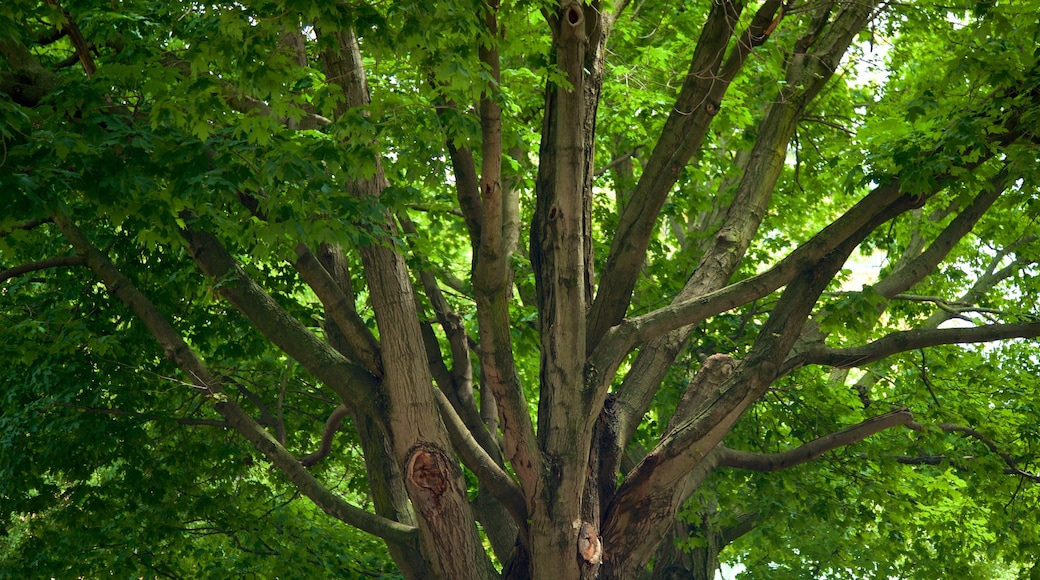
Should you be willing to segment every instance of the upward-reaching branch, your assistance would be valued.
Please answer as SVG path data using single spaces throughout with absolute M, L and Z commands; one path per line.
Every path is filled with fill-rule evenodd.
M 575 557 L 579 530 L 569 525 L 580 520 L 592 428 L 589 409 L 594 402 L 587 389 L 584 375 L 586 294 L 585 209 L 586 158 L 584 124 L 575 121 L 585 119 L 584 65 L 587 40 L 584 6 L 576 2 L 563 2 L 555 19 L 555 59 L 565 82 L 548 86 L 539 157 L 539 171 L 536 183 L 536 204 L 531 233 L 531 257 L 535 275 L 541 342 L 538 426 L 538 438 L 547 463 L 539 474 L 536 489 L 539 499 L 532 509 L 532 551 L 559 562 L 563 573 L 576 577 L 580 571 Z
M 658 216 L 668 194 L 685 166 L 701 146 L 711 123 L 718 111 L 728 87 L 739 72 L 752 49 L 766 41 L 782 4 L 779 0 L 767 0 L 759 9 L 723 66 L 723 57 L 745 3 L 725 1 L 713 3 L 695 50 L 684 84 L 653 152 L 630 200 L 623 210 L 602 277 L 606 283 L 601 284 L 589 314 L 588 349 L 593 350 L 607 331 L 621 320 L 627 309 Z
M 482 6 L 486 37 L 478 50 L 480 59 L 490 74 L 491 84 L 481 96 L 480 107 L 482 162 L 480 185 L 480 237 L 475 249 L 473 280 L 480 341 L 478 350 L 485 389 L 493 393 L 503 434 L 505 458 L 511 462 L 524 490 L 531 490 L 540 465 L 533 427 L 515 365 L 512 341 L 509 307 L 512 278 L 511 258 L 519 235 L 517 192 L 503 183 L 502 170 L 502 111 L 497 102 L 499 96 L 500 66 L 498 48 L 501 36 L 497 19 L 498 1 L 492 0 Z

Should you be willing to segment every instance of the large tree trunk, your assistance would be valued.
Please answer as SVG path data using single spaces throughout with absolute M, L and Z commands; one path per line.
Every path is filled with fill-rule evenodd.
M 531 236 L 531 257 L 535 272 L 542 349 L 541 360 L 538 436 L 545 463 L 534 490 L 530 549 L 534 578 L 566 578 L 595 577 L 601 560 L 602 547 L 599 538 L 599 503 L 586 497 L 586 483 L 596 477 L 589 471 L 590 449 L 596 417 L 604 395 L 589 378 L 586 367 L 586 308 L 591 290 L 589 254 L 589 164 L 591 160 L 591 125 L 586 118 L 587 91 L 584 67 L 590 31 L 599 28 L 599 15 L 577 3 L 564 4 L 551 22 L 554 27 L 556 63 L 565 76 L 566 84 L 548 86 L 541 147 L 535 215 Z

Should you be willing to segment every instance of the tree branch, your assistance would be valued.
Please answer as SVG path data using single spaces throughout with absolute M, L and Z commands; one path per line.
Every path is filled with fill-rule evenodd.
M 81 63 L 88 78 L 93 76 L 96 72 L 96 66 L 91 56 L 89 47 L 82 33 L 76 24 L 70 13 L 62 8 L 56 0 L 46 0 L 46 3 L 56 7 L 61 11 L 65 18 L 62 28 L 68 36 L 74 47 L 77 55 Z
M 53 72 L 44 67 L 25 45 L 13 38 L 0 40 L 0 54 L 6 58 L 11 70 L 0 71 L 0 91 L 8 94 L 14 102 L 27 107 L 35 107 L 48 94 L 57 88 L 62 80 Z
M 326 457 L 331 453 L 333 439 L 340 427 L 344 418 L 349 415 L 349 408 L 341 403 L 332 412 L 326 421 L 322 434 L 319 447 L 317 450 L 299 459 L 300 464 L 305 467 L 309 467 L 315 465 Z
M 528 528 L 526 503 L 523 493 L 517 484 L 495 461 L 474 438 L 443 393 L 436 390 L 436 399 L 441 416 L 446 425 L 454 447 L 464 463 L 505 507 L 518 526 L 523 540 L 526 544 L 526 536 Z
M 967 328 L 924 329 L 894 332 L 882 338 L 863 346 L 843 349 L 835 349 L 823 347 L 814 348 L 794 357 L 785 364 L 785 370 L 805 364 L 817 364 L 845 368 L 862 366 L 900 352 L 947 344 L 986 342 L 1016 338 L 1034 338 L 1040 335 L 1040 321 L 1027 323 L 996 324 Z
M 86 264 L 85 259 L 79 255 L 73 256 L 63 256 L 46 259 L 31 263 L 19 265 L 0 272 L 0 283 L 12 278 L 32 272 L 50 268 L 77 266 L 81 266 Z
M 997 174 L 992 177 L 973 200 L 970 206 L 956 216 L 951 222 L 922 253 L 903 264 L 899 269 L 887 276 L 873 287 L 874 291 L 887 298 L 891 298 L 907 290 L 919 282 L 936 268 L 962 238 L 970 232 L 986 212 L 1007 188 L 1009 180 L 1009 172 L 1006 164 Z
M 293 263 L 301 277 L 311 288 L 322 303 L 329 315 L 342 332 L 356 360 L 377 379 L 383 376 L 382 361 L 378 343 L 370 330 L 357 313 L 354 303 L 343 291 L 330 274 L 304 243 L 296 246 L 297 260 Z
M 1008 466 L 1008 472 L 1031 480 L 1040 483 L 1040 474 L 1034 474 L 1024 471 L 1017 467 L 1018 460 L 1006 452 L 1000 450 L 996 443 L 978 431 L 969 427 L 945 423 L 938 425 L 940 429 L 947 433 L 957 433 L 981 442 L 993 453 L 1001 457 Z
M 317 337 L 301 323 L 286 312 L 258 285 L 246 275 L 219 241 L 211 234 L 189 228 L 181 232 L 188 243 L 190 253 L 205 274 L 215 278 L 217 291 L 244 314 L 261 333 L 339 395 L 345 403 L 377 417 L 373 396 L 379 393 L 379 387 L 372 375 L 349 361 L 327 343 Z
M 323 486 L 273 437 L 238 405 L 229 399 L 219 383 L 154 304 L 127 279 L 108 258 L 99 251 L 73 222 L 63 215 L 57 213 L 52 219 L 86 263 L 102 281 L 110 292 L 130 308 L 145 325 L 161 345 L 168 359 L 176 363 L 189 379 L 213 400 L 215 410 L 223 416 L 229 425 L 243 436 L 279 468 L 298 489 L 324 511 L 339 520 L 391 542 L 401 544 L 414 544 L 417 538 L 417 529 L 365 511 L 350 504 Z
M 457 411 L 465 417 L 467 425 L 473 426 L 472 419 L 479 416 L 473 393 L 473 369 L 470 355 L 469 340 L 461 317 L 452 309 L 440 288 L 435 273 L 426 268 L 420 268 L 418 274 L 423 290 L 448 341 L 451 353 L 452 367 L 448 373 L 448 381 L 438 381 Z M 431 362 L 431 371 L 436 366 L 446 366 L 441 355 L 439 346 L 434 338 L 434 343 L 427 342 L 427 352 Z M 418 233 L 414 223 L 406 213 L 399 212 L 398 217 L 402 230 L 411 237 Z
M 468 398 L 461 396 L 442 358 L 438 341 L 432 327 L 429 323 L 423 323 L 422 331 L 426 353 L 432 375 L 440 390 L 447 398 L 455 411 L 461 419 L 473 438 L 477 440 L 481 447 L 497 461 L 501 462 L 501 453 L 497 443 L 482 421 L 471 392 Z
M 637 146 L 630 151 L 614 159 L 601 168 L 597 169 L 593 172 L 593 177 L 598 177 L 604 174 L 608 171 L 636 156 L 642 146 Z
M 813 460 L 828 452 L 860 441 L 883 430 L 902 425 L 916 430 L 921 427 L 914 420 L 912 413 L 905 409 L 901 409 L 868 419 L 858 424 L 813 440 L 794 449 L 779 453 L 768 454 L 748 452 L 724 447 L 719 448 L 719 466 L 767 472 L 785 469 Z
M 39 226 L 46 223 L 53 223 L 53 219 L 49 218 L 38 218 L 27 220 L 21 223 L 13 225 L 10 230 L 0 230 L 0 238 L 9 235 L 14 230 L 23 230 L 28 231 L 34 229 Z M 0 47 L 2 47 L 4 43 L 0 42 Z M 0 48 L 0 52 L 2 52 L 2 48 Z

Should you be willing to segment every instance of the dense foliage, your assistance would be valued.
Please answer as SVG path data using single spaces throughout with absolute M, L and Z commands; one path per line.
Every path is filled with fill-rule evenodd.
M 721 561 L 741 565 L 741 578 L 1039 578 L 1040 558 L 1040 317 L 1040 157 L 1040 1 L 886 3 L 865 0 L 564 2 L 537 0 L 128 2 L 5 0 L 0 8 L 0 523 L 0 577 L 355 577 L 712 578 Z

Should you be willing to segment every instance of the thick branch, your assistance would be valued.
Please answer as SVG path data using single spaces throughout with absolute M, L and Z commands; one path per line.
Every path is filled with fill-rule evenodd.
M 821 34 L 818 28 L 826 24 L 827 6 L 820 7 L 822 21 L 811 33 L 799 40 L 788 64 L 786 82 L 770 103 L 754 146 L 743 166 L 737 188 L 725 216 L 697 268 L 671 306 L 649 315 L 646 321 L 661 314 L 649 327 L 636 329 L 643 321 L 626 320 L 610 329 L 592 353 L 593 364 L 600 374 L 600 389 L 605 389 L 613 380 L 617 365 L 636 345 L 646 341 L 617 395 L 625 414 L 620 419 L 622 437 L 630 436 L 639 417 L 643 415 L 670 364 L 681 350 L 695 325 L 717 312 L 696 313 L 698 301 L 706 304 L 719 299 L 723 311 L 769 294 L 814 264 L 864 224 L 872 221 L 899 197 L 898 184 L 881 185 L 844 215 L 765 274 L 724 288 L 746 252 L 766 213 L 776 183 L 783 169 L 787 146 L 805 110 L 832 76 L 835 67 L 855 35 L 864 26 L 872 11 L 872 3 L 855 3 L 840 12 Z M 756 15 L 738 48 L 723 67 L 723 74 L 734 74 L 757 37 L 774 28 L 777 17 L 765 2 Z
M 74 256 L 64 256 L 46 259 L 31 263 L 19 265 L 0 272 L 0 283 L 12 278 L 20 276 L 28 273 L 50 268 L 77 266 L 85 265 L 86 262 L 82 256 L 76 255 Z
M 349 405 L 376 416 L 374 396 L 379 393 L 378 385 L 372 375 L 349 361 L 327 343 L 317 337 L 301 323 L 286 312 L 258 285 L 246 274 L 217 239 L 209 233 L 189 229 L 181 232 L 189 245 L 189 251 L 204 273 L 215 278 L 219 293 L 243 313 L 260 332 L 335 392 Z
M 13 101 L 23 106 L 34 107 L 48 94 L 58 87 L 61 81 L 57 75 L 43 66 L 27 47 L 13 38 L 0 40 L 0 54 L 6 58 L 10 67 L 10 71 L 0 71 L 0 91 L 9 95 Z
M 609 509 L 604 536 L 618 542 L 633 543 L 620 538 L 634 520 L 647 538 L 657 538 L 676 508 L 671 502 L 675 488 L 691 470 L 698 468 L 751 404 L 762 396 L 777 375 L 780 365 L 796 341 L 818 298 L 851 253 L 874 228 L 908 208 L 909 200 L 896 201 L 878 211 L 874 218 L 843 239 L 811 268 L 804 271 L 787 286 L 745 358 L 715 392 L 703 398 L 700 414 L 680 421 L 665 435 L 655 449 L 628 474 Z M 654 547 L 637 542 L 628 549 L 641 554 L 635 565 L 642 566 Z
M 675 427 L 683 422 L 692 418 L 703 409 L 710 395 L 716 392 L 721 385 L 733 374 L 736 363 L 731 356 L 723 354 L 714 354 L 706 359 L 687 387 L 664 431 L 666 437 Z
M 426 359 L 414 290 L 403 255 L 392 242 L 359 248 L 380 338 L 383 359 L 394 363 L 385 365 L 383 413 L 387 423 L 387 431 L 395 457 L 403 468 L 405 486 L 419 520 L 420 547 L 434 575 L 456 578 L 487 577 L 491 565 L 482 548 L 466 494 L 465 483 L 456 461 L 450 456 L 451 440 L 437 410 L 436 391 Z M 337 108 L 337 115 L 345 116 L 351 108 L 362 114 L 371 101 L 358 38 L 353 28 L 343 28 L 332 34 L 322 55 L 327 80 L 341 87 L 345 98 Z M 389 185 L 379 157 L 373 157 L 373 173 L 367 178 L 347 180 L 347 192 L 360 199 L 378 198 Z M 398 229 L 387 212 L 385 226 L 392 235 Z
M 297 260 L 293 264 L 305 282 L 310 286 L 324 306 L 328 314 L 341 330 L 357 361 L 376 378 L 382 377 L 382 363 L 378 343 L 370 330 L 358 314 L 353 302 L 343 291 L 329 273 L 306 245 L 301 244 L 296 247 Z
M 61 10 L 65 18 L 62 28 L 68 36 L 76 51 L 76 53 L 82 65 L 87 76 L 92 77 L 96 72 L 96 66 L 91 56 L 89 47 L 82 33 L 69 13 L 62 8 L 56 0 L 46 0 L 47 3 Z
M 925 329 L 895 332 L 864 346 L 844 349 L 818 348 L 807 351 L 803 354 L 795 357 L 785 365 L 816 364 L 845 368 L 862 366 L 900 352 L 948 344 L 987 342 L 1015 338 L 1034 338 L 1040 335 L 1040 322 L 997 324 L 966 328 Z
M 451 307 L 440 288 L 435 273 L 425 267 L 417 272 L 424 292 L 448 341 L 452 363 L 450 372 L 445 364 L 436 338 L 430 325 L 423 324 L 423 336 L 431 371 L 436 381 L 475 436 L 481 441 L 482 446 L 491 453 L 493 448 L 488 446 L 492 441 L 481 423 L 473 392 L 473 371 L 468 336 L 461 317 Z M 404 232 L 410 236 L 417 236 L 417 228 L 405 212 L 398 212 L 398 219 Z
M 902 425 L 912 428 L 919 428 L 909 410 L 903 409 L 868 419 L 858 424 L 824 436 L 785 452 L 769 454 L 747 452 L 724 447 L 719 448 L 719 466 L 758 471 L 776 471 L 789 468 L 815 459 L 832 450 L 858 442 L 883 430 Z

